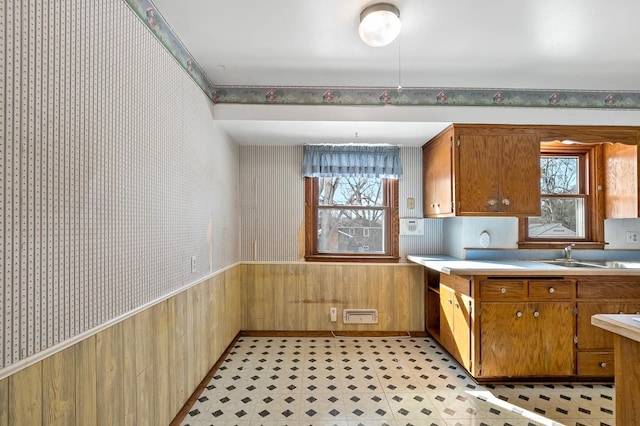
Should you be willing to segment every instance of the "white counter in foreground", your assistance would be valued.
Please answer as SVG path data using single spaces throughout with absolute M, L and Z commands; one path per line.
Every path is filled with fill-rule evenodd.
M 640 369 L 640 321 L 640 315 L 619 315 L 599 314 L 592 316 L 591 321 L 593 325 L 614 333 L 614 354 L 615 376 L 616 406 L 616 425 L 626 426 L 638 424 L 640 417 L 640 379 L 638 373 Z

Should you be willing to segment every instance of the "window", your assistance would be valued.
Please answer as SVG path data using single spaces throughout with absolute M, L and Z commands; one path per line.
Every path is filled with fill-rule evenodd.
M 602 229 L 597 212 L 596 185 L 596 176 L 595 171 L 597 154 L 595 145 L 565 145 L 558 143 L 546 143 L 542 145 L 540 164 L 541 172 L 540 182 L 541 194 L 541 216 L 520 219 L 520 248 L 529 246 L 542 247 L 551 247 L 565 246 L 571 243 L 594 247 L 602 241 Z
M 305 260 L 315 261 L 397 262 L 399 258 L 398 233 L 398 180 L 402 175 L 398 146 L 386 145 L 349 145 L 304 145 L 302 173 L 305 178 Z
M 399 260 L 398 239 L 398 217 L 397 213 L 398 199 L 398 179 L 355 177 L 341 177 L 309 177 L 305 179 L 306 205 L 305 214 L 306 232 L 305 259 L 319 261 L 360 261 L 395 262 Z

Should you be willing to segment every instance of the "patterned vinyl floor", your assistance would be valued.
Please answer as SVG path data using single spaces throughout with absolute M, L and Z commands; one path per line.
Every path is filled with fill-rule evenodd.
M 550 385 L 546 384 L 485 386 L 475 384 L 432 338 L 339 338 L 241 337 L 182 422 L 183 426 L 225 425 L 264 426 L 286 425 L 293 426 L 322 425 L 350 426 L 461 425 L 574 425 L 579 426 L 614 425 L 614 385 Z

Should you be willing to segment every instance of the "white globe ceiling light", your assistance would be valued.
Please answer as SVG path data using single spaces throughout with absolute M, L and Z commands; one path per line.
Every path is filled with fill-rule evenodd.
M 399 35 L 401 28 L 401 24 L 398 8 L 391 4 L 387 3 L 376 3 L 365 8 L 361 13 L 360 17 L 359 34 L 363 41 L 370 46 L 375 47 L 380 47 L 388 45 Z

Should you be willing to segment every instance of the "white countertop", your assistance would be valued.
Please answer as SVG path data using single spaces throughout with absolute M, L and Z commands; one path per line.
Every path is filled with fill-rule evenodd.
M 514 276 L 523 274 L 544 276 L 575 275 L 640 275 L 640 268 L 613 268 L 581 267 L 568 267 L 543 263 L 530 260 L 466 260 L 444 255 L 407 255 L 408 260 L 439 272 L 457 275 L 484 275 L 493 274 Z
M 595 326 L 602 328 L 606 330 L 639 342 L 640 342 L 640 315 L 616 314 L 598 314 L 591 317 L 591 323 Z

